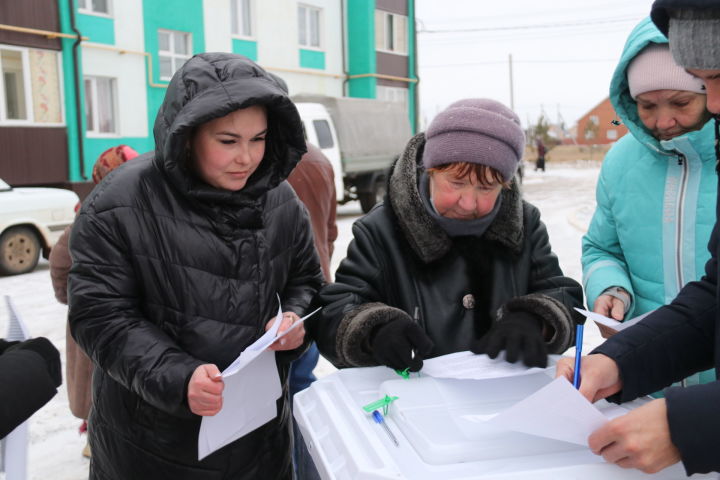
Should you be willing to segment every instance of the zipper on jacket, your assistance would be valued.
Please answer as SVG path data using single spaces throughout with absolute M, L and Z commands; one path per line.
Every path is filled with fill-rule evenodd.
M 688 167 L 685 156 L 680 152 L 678 155 L 678 165 L 682 167 L 681 177 L 678 190 L 676 216 L 677 220 L 676 225 L 676 256 L 675 260 L 676 264 L 676 276 L 678 291 L 684 286 L 682 253 L 683 251 L 683 215 L 688 179 Z

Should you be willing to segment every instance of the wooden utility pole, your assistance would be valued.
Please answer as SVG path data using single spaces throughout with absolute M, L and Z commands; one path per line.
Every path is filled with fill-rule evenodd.
M 510 107 L 514 112 L 514 90 L 513 73 L 513 69 L 512 54 L 509 54 L 509 66 L 510 100 Z

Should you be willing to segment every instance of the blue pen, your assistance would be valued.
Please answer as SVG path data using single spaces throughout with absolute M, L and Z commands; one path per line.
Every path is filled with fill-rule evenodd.
M 584 324 L 581 323 L 576 325 L 576 352 L 574 372 L 573 384 L 576 389 L 579 389 L 580 383 L 580 374 L 581 364 L 582 348 L 583 336 Z
M 387 425 L 382 415 L 378 410 L 374 410 L 372 413 L 373 418 L 375 422 L 382 426 L 385 431 L 389 437 L 396 446 L 400 446 L 396 438 Z

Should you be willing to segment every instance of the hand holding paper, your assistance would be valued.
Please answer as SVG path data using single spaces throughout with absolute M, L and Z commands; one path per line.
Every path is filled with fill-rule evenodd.
M 292 350 L 301 346 L 304 340 L 305 334 L 304 324 L 303 326 L 299 316 L 293 312 L 284 312 L 279 320 L 281 323 L 278 332 L 278 336 L 282 335 L 283 338 L 278 337 L 278 339 L 270 345 L 269 349 L 277 351 Z M 270 329 L 279 319 L 276 317 L 270 320 L 266 325 L 266 330 Z
M 196 368 L 188 384 L 188 402 L 190 410 L 196 415 L 207 416 L 211 416 L 216 414 L 222 409 L 222 394 L 224 387 L 224 383 L 220 372 L 216 365 L 212 364 L 205 364 Z
M 223 385 L 220 410 L 211 416 L 203 416 L 198 439 L 198 460 L 263 425 L 277 416 L 276 400 L 282 395 L 282 389 L 275 360 L 275 352 L 270 349 L 271 345 L 284 338 L 290 339 L 282 350 L 299 347 L 304 336 L 303 321 L 318 310 L 296 321 L 282 333 L 278 333 L 283 323 L 283 314 L 280 306 L 277 316 L 267 324 L 267 331 L 263 336 L 244 350 L 235 361 L 223 371 L 221 377 L 211 376 L 212 380 L 222 382 Z M 296 336 L 300 338 L 300 343 L 292 347 L 297 340 Z M 211 386 L 204 382 L 203 386 L 212 390 Z
M 654 473 L 680 461 L 680 453 L 671 440 L 669 429 L 665 399 L 657 399 L 607 423 L 595 431 L 589 438 L 589 446 L 594 453 L 602 456 L 608 463 L 616 463 L 625 468 L 636 468 L 648 473 Z

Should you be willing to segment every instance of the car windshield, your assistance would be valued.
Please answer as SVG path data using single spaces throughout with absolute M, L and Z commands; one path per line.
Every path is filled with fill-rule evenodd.
M 0 179 L 0 191 L 7 191 L 12 190 L 12 186 L 11 188 L 4 180 Z

